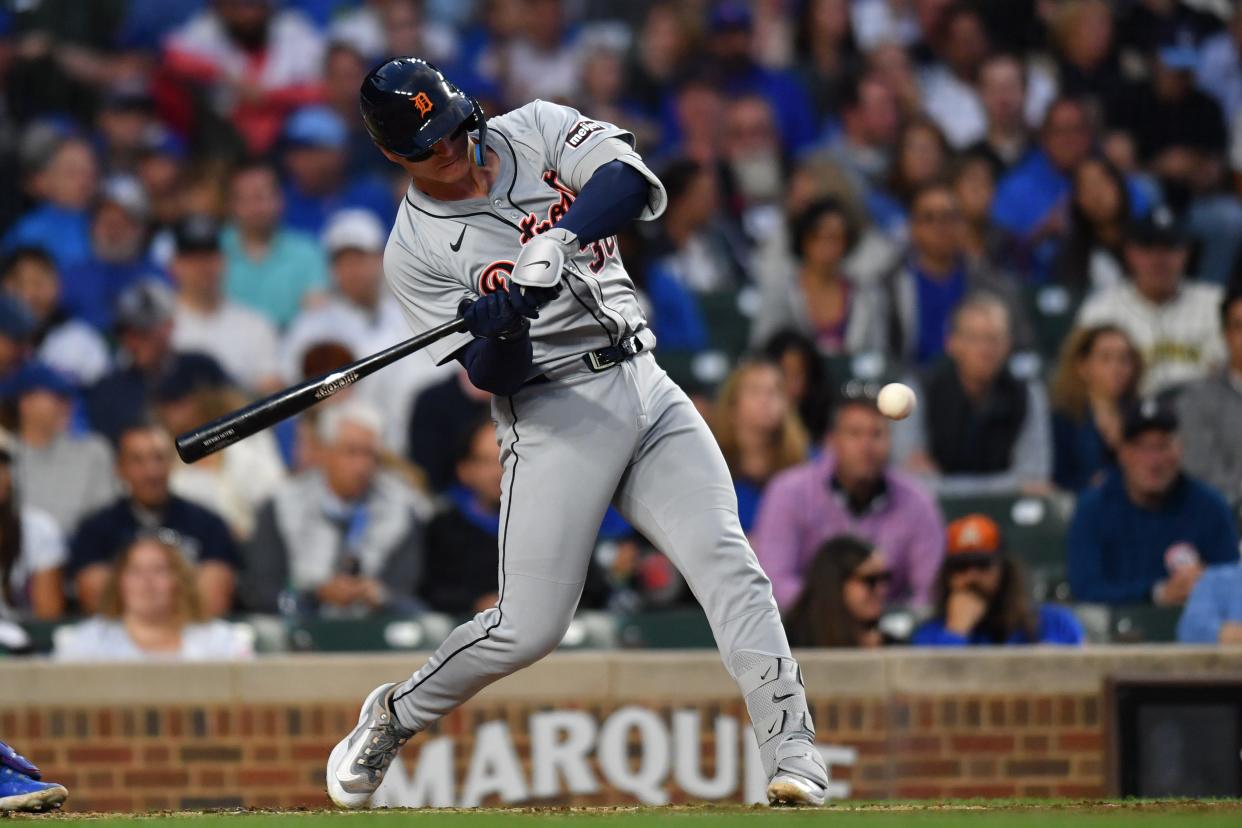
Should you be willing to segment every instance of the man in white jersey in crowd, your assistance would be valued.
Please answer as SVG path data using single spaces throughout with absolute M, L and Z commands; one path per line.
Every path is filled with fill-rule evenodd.
M 412 179 L 385 251 L 385 276 L 416 332 L 463 316 L 469 329 L 430 346 L 435 362 L 461 361 L 475 386 L 493 393 L 504 471 L 499 540 L 499 600 L 455 630 L 412 678 L 376 688 L 363 703 L 357 727 L 333 749 L 327 768 L 328 794 L 342 808 L 365 807 L 401 745 L 490 683 L 543 657 L 558 645 L 575 612 L 599 524 L 611 503 L 679 567 L 706 613 L 726 667 L 740 687 L 754 727 L 772 804 L 822 804 L 828 782 L 796 661 L 792 658 L 769 583 L 740 528 L 735 495 L 724 460 L 708 428 L 686 395 L 668 378 L 651 353 L 655 343 L 618 253 L 615 233 L 631 220 L 655 220 L 665 208 L 665 190 L 634 149 L 631 133 L 541 100 L 487 121 L 480 107 L 423 60 L 399 57 L 371 71 L 361 87 L 361 110 L 367 127 L 379 148 Z

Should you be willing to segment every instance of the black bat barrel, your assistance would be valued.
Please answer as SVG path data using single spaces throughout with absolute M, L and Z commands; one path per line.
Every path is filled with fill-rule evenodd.
M 177 437 L 175 441 L 177 453 L 184 462 L 192 463 L 305 410 L 380 369 L 445 337 L 465 330 L 465 322 L 459 318 L 328 373 L 275 393 Z

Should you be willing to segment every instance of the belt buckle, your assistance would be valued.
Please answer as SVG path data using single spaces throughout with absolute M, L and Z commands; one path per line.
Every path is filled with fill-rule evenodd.
M 587 362 L 589 367 L 593 372 L 598 373 L 609 369 L 619 363 L 613 360 L 601 359 L 597 351 L 589 351 L 586 355 Z

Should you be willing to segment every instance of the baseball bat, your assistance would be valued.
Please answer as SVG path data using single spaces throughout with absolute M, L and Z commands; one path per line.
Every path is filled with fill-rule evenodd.
M 365 377 L 452 334 L 466 330 L 465 320 L 457 318 L 383 350 L 355 361 L 339 369 L 282 390 L 179 436 L 175 440 L 176 452 L 185 463 L 192 463 L 305 410 Z

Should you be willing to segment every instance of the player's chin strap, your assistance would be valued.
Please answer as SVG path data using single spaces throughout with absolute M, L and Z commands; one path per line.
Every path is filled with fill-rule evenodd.
M 743 695 L 754 729 L 762 763 L 769 778 L 776 770 L 776 752 L 781 744 L 792 739 L 814 744 L 814 728 L 806 700 L 803 680 L 799 666 L 793 658 L 750 650 L 738 650 L 731 656 L 731 666 Z

